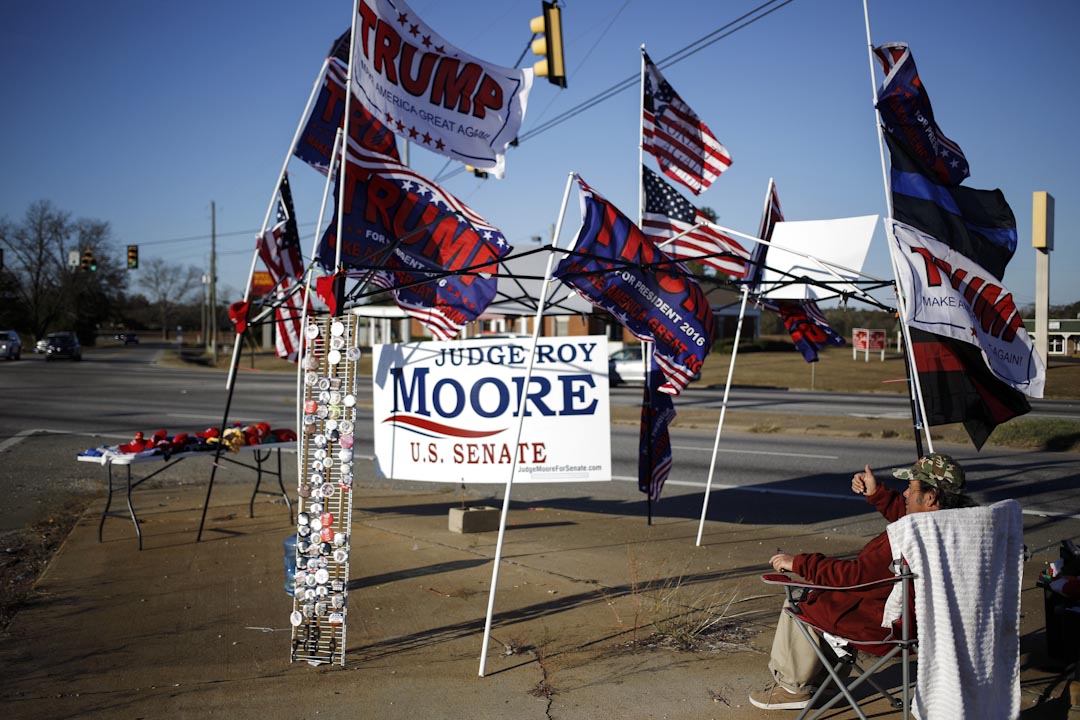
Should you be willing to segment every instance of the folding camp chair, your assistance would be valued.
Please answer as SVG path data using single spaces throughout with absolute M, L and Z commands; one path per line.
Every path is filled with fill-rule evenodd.
M 910 609 L 909 601 L 913 576 L 906 564 L 901 561 L 893 561 L 893 568 L 897 576 L 873 582 L 850 586 L 822 586 L 801 582 L 787 575 L 776 573 L 763 575 L 762 580 L 767 584 L 784 586 L 789 604 L 782 611 L 791 617 L 828 672 L 828 677 L 821 684 L 808 705 L 798 716 L 798 720 L 814 720 L 842 700 L 846 700 L 861 720 L 867 720 L 851 692 L 865 682 L 887 698 L 894 708 L 903 710 L 905 718 L 910 714 L 910 691 L 909 660 L 917 641 L 911 636 Z M 798 606 L 810 590 L 837 592 L 856 592 L 896 584 L 900 584 L 903 613 L 899 623 L 900 635 L 882 640 L 864 640 L 841 638 L 811 624 L 799 614 Z M 902 673 L 901 698 L 897 698 L 874 679 L 873 675 L 899 653 L 901 657 Z M 878 647 L 888 646 L 885 654 L 878 656 L 870 667 L 865 668 L 859 664 L 857 655 L 860 648 Z M 827 655 L 811 631 L 815 632 L 827 642 L 835 654 L 835 661 Z M 818 708 L 818 703 L 833 685 L 840 691 Z
M 1022 510 L 1016 500 L 1004 500 L 987 507 L 951 509 L 905 516 L 888 527 L 895 577 L 868 584 L 842 588 L 824 587 L 796 581 L 781 573 L 762 576 L 765 583 L 783 585 L 793 606 L 784 610 L 795 621 L 829 674 L 799 718 L 814 718 L 845 699 L 861 720 L 867 720 L 851 691 L 867 681 L 907 717 L 914 704 L 922 717 L 947 717 L 1012 718 L 1019 714 L 1019 619 L 1023 556 Z M 808 590 L 844 592 L 861 591 L 891 583 L 900 583 L 887 602 L 883 619 L 891 620 L 895 632 L 887 640 L 836 639 L 810 624 L 796 610 Z M 871 679 L 873 674 L 899 653 L 903 678 L 900 701 Z M 917 619 L 922 643 L 919 647 L 919 673 L 914 696 L 910 692 L 909 661 L 918 639 L 912 636 L 912 619 Z M 874 651 L 884 644 L 889 649 L 865 670 L 856 662 L 856 650 Z M 839 660 L 832 662 L 811 633 L 813 629 L 838 651 Z M 814 707 L 833 684 L 840 692 L 819 708 Z M 840 672 L 846 665 L 859 674 L 848 683 Z

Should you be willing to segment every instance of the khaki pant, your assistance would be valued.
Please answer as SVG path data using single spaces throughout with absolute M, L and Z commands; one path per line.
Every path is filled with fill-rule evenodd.
M 820 659 L 795 622 L 786 612 L 781 612 L 770 655 L 769 668 L 777 684 L 793 694 L 813 694 L 828 675 Z M 837 656 L 832 649 L 814 630 L 807 628 L 835 667 Z M 842 677 L 847 675 L 850 666 L 845 666 L 839 671 Z M 785 609 L 791 606 L 785 601 Z

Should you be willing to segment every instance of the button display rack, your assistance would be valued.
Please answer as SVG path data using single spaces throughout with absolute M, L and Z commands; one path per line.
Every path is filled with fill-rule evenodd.
M 353 474 L 353 434 L 355 430 L 355 390 L 359 357 L 356 316 L 309 318 L 305 328 L 306 348 L 301 362 L 302 384 L 301 415 L 302 421 L 299 442 L 298 502 L 295 589 L 290 622 L 292 626 L 290 661 L 305 661 L 313 665 L 338 663 L 344 665 L 346 631 Z

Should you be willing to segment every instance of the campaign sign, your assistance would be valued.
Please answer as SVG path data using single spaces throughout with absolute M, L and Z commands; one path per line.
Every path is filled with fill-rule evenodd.
M 607 342 L 601 335 L 569 338 L 543 338 L 538 341 L 532 375 L 527 387 L 525 383 L 532 340 L 523 338 L 375 345 L 373 359 L 373 403 L 375 464 L 378 477 L 450 483 L 506 483 L 516 459 L 515 483 L 607 481 L 611 479 L 610 425 Z M 526 397 L 521 437 L 518 441 L 519 412 L 523 393 Z

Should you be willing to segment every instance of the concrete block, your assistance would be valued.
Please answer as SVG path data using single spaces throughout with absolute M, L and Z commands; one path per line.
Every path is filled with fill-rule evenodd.
M 499 508 L 487 506 L 459 508 L 451 508 L 449 512 L 449 531 L 457 533 L 468 533 L 498 531 L 501 513 Z

